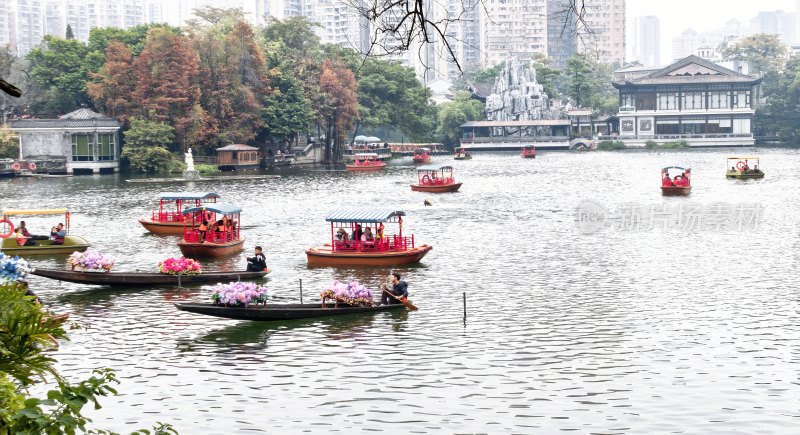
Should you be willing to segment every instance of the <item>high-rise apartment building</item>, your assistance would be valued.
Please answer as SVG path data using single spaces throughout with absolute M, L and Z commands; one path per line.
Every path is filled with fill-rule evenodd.
M 641 17 L 636 17 L 633 32 L 633 56 L 635 60 L 646 66 L 655 66 L 661 64 L 660 35 L 660 19 L 656 16 L 643 16 Z
M 755 17 L 750 20 L 750 33 L 755 34 L 763 33 L 766 34 L 777 34 L 783 43 L 789 45 L 795 42 L 796 14 L 778 10 L 776 11 L 763 11 L 758 13 Z
M 625 60 L 625 0 L 584 0 L 585 12 L 576 25 L 577 31 L 577 51 L 603 63 L 615 63 L 623 64 Z
M 44 0 L 11 0 L 8 11 L 9 15 L 9 38 L 10 44 L 17 54 L 21 56 L 25 54 L 38 45 L 44 36 Z
M 493 66 L 513 57 L 520 59 L 531 59 L 537 54 L 547 55 L 548 46 L 547 23 L 547 0 L 485 0 L 484 5 L 487 17 L 484 23 L 483 36 L 483 64 L 487 66 Z
M 565 65 L 567 60 L 576 52 L 576 16 L 574 12 L 570 7 L 571 0 L 548 0 L 547 5 L 547 21 L 548 43 L 547 56 L 550 66 L 557 68 L 561 68 Z

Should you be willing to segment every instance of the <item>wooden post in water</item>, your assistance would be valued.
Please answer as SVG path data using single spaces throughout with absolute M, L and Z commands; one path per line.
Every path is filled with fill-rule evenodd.
M 180 273 L 177 275 L 178 279 L 178 288 L 181 288 L 181 277 Z
M 300 288 L 300 303 L 303 304 L 303 294 L 302 279 L 299 280 Z
M 463 317 L 465 324 L 466 322 L 467 317 L 467 313 L 466 306 L 467 308 L 466 301 L 466 292 L 464 292 L 462 293 L 463 297 Z

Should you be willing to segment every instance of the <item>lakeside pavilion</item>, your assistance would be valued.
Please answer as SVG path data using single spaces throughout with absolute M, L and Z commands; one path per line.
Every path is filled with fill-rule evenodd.
M 659 69 L 636 67 L 624 68 L 616 71 L 613 86 L 619 90 L 619 134 L 600 138 L 621 140 L 628 146 L 644 146 L 646 141 L 664 142 L 685 140 L 691 146 L 751 146 L 755 143 L 752 131 L 753 106 L 762 77 L 742 73 L 743 66 L 738 66 L 736 71 L 693 55 Z

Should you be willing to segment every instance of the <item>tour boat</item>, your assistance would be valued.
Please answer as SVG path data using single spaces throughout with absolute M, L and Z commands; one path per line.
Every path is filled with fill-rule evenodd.
M 156 234 L 174 234 L 178 235 L 183 234 L 183 230 L 186 222 L 192 218 L 183 214 L 182 209 L 186 206 L 200 207 L 205 203 L 215 203 L 220 196 L 214 192 L 204 193 L 182 192 L 164 192 L 159 195 L 159 209 L 151 212 L 151 217 L 138 220 L 150 232 Z M 198 216 L 195 222 L 202 222 L 202 217 Z M 174 207 L 171 212 L 169 209 L 174 202 Z
M 417 168 L 418 174 L 418 183 L 411 185 L 412 191 L 418 191 L 439 193 L 444 192 L 455 192 L 461 187 L 462 183 L 454 181 L 452 166 L 446 165 L 426 165 Z
M 331 224 L 331 243 L 320 247 L 308 249 L 306 253 L 309 266 L 396 266 L 417 263 L 433 248 L 429 245 L 415 246 L 414 235 L 408 236 L 403 235 L 402 228 L 404 212 L 389 210 L 365 211 L 342 210 L 333 212 L 326 217 L 326 221 Z M 362 224 L 364 233 L 368 227 L 375 241 L 362 241 L 360 237 L 353 237 L 352 241 L 344 228 L 345 226 L 354 236 L 357 231 L 362 231 Z M 397 223 L 399 230 L 397 234 L 391 235 L 384 233 L 384 223 Z M 340 237 L 336 236 L 341 233 L 345 233 Z M 337 225 L 341 231 L 336 230 Z
M 244 238 L 240 236 L 240 219 L 241 207 L 224 203 L 216 203 L 185 209 L 182 214 L 192 217 L 184 226 L 183 239 L 177 243 L 183 255 L 190 258 L 205 257 L 217 257 L 230 255 L 242 249 L 244 242 Z M 207 218 L 203 222 L 197 222 L 197 218 L 202 214 Z
M 83 252 L 90 246 L 89 242 L 82 237 L 69 234 L 71 216 L 68 208 L 60 209 L 39 209 L 25 210 L 19 209 L 3 211 L 0 221 L 0 237 L 2 241 L 0 250 L 7 255 L 20 255 L 57 254 L 69 254 L 76 251 Z M 30 231 L 35 244 L 21 247 L 14 236 L 14 226 L 9 217 L 36 216 L 51 216 L 64 214 L 64 230 L 66 234 L 62 243 L 57 243 L 51 232 L 52 228 L 42 231 L 42 235 L 35 236 L 36 230 Z M 52 222 L 56 224 L 60 222 Z
M 459 147 L 458 146 L 455 150 L 454 159 L 457 160 L 467 160 L 472 159 L 472 155 L 468 152 L 466 152 L 463 148 Z
M 536 156 L 536 151 L 534 146 L 532 145 L 526 145 L 522 148 L 521 155 L 524 158 L 535 158 Z
M 675 166 L 663 167 L 661 171 L 662 179 L 662 186 L 661 184 L 662 195 L 669 196 L 684 195 L 689 195 L 691 192 L 691 169 Z
M 403 304 L 395 304 L 368 306 L 349 306 L 331 303 L 299 304 L 270 304 L 265 306 L 231 307 L 209 303 L 174 303 L 176 308 L 183 311 L 230 319 L 241 320 L 272 321 L 290 320 L 314 318 L 361 313 L 370 313 L 400 310 L 405 308 Z
M 759 179 L 764 177 L 764 173 L 759 166 L 760 157 L 734 157 L 727 157 L 727 163 L 726 178 L 746 179 Z M 751 167 L 751 161 L 753 162 Z
M 430 163 L 430 149 L 422 147 L 415 149 L 413 155 L 413 163 Z
M 138 272 L 89 272 L 53 269 L 35 268 L 31 274 L 57 280 L 76 283 L 115 286 L 164 285 L 172 285 L 207 282 L 216 282 L 236 280 L 248 280 L 264 278 L 271 271 L 267 270 L 254 272 L 246 271 L 232 271 L 228 272 L 218 271 L 204 271 L 199 274 L 176 275 L 160 273 Z
M 365 172 L 381 171 L 386 165 L 385 163 L 378 159 L 378 155 L 375 153 L 359 153 L 354 155 L 354 163 L 346 165 L 346 171 Z

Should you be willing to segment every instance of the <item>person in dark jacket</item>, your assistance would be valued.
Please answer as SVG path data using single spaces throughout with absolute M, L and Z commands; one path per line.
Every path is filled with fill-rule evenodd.
M 247 258 L 247 272 L 257 272 L 262 271 L 267 269 L 266 259 L 262 252 L 262 246 L 255 246 L 255 256 Z
M 390 275 L 391 284 L 391 288 L 388 288 L 385 284 L 382 286 L 381 305 L 392 304 L 397 304 L 402 303 L 397 298 L 404 300 L 406 300 L 408 296 L 408 284 L 400 279 L 401 278 L 400 274 L 395 272 Z

